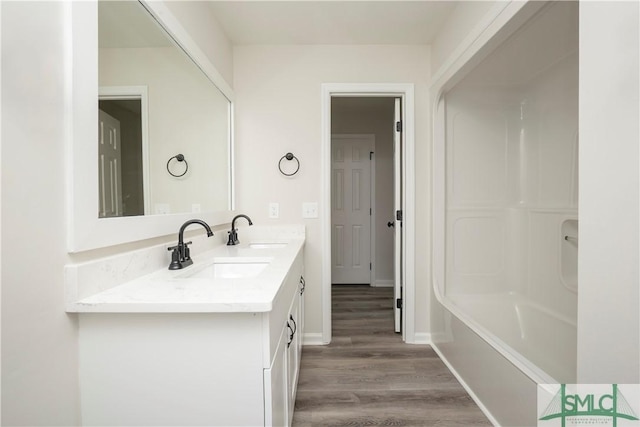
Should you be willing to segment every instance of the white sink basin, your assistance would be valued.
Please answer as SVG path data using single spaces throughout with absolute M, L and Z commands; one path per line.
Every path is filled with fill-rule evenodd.
M 269 262 L 221 262 L 217 263 L 214 263 L 202 269 L 191 272 L 187 272 L 180 277 L 189 278 L 223 278 L 227 279 L 234 278 L 248 278 L 258 276 L 269 264 Z
M 282 248 L 286 246 L 287 245 L 286 243 L 274 242 L 254 242 L 249 244 L 249 248 L 256 249 L 269 249 Z

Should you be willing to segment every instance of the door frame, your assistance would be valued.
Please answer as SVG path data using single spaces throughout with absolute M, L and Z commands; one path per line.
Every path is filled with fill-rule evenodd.
M 402 101 L 404 139 L 403 173 L 403 239 L 402 251 L 404 255 L 402 273 L 404 277 L 403 314 L 404 340 L 408 343 L 415 343 L 415 173 L 415 131 L 414 84 L 395 83 L 326 83 L 321 85 L 321 198 L 322 269 L 321 273 L 322 287 L 322 344 L 330 344 L 332 335 L 331 304 L 331 105 L 331 97 L 399 97 Z
M 339 133 L 335 134 L 330 134 L 331 140 L 335 138 L 348 139 L 367 139 L 372 145 L 370 159 L 370 174 L 369 178 L 370 186 L 370 206 L 371 210 L 369 231 L 371 244 L 370 245 L 370 261 L 372 266 L 369 272 L 369 282 L 370 286 L 375 286 L 375 269 L 376 265 L 375 260 L 375 251 L 376 247 L 375 242 L 376 234 L 374 225 L 375 223 L 375 169 L 375 134 L 352 134 Z M 333 191 L 330 184 L 330 192 Z M 330 151 L 332 148 L 332 144 L 330 144 Z M 329 220 L 332 221 L 331 215 Z M 329 198 L 330 202 L 331 204 L 331 198 Z M 331 176 L 329 178 L 331 181 Z

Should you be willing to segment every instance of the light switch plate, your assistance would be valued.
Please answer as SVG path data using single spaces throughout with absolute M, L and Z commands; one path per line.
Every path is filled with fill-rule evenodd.
M 302 217 L 305 218 L 318 218 L 318 203 L 316 202 L 305 202 L 302 206 Z

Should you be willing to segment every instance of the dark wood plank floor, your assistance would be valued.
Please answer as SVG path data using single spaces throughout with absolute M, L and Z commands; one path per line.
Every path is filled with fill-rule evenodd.
M 393 332 L 393 289 L 354 285 L 333 285 L 332 310 L 333 338 L 329 346 L 305 346 L 303 350 L 293 423 L 293 427 L 329 426 L 490 426 L 490 423 L 432 349 L 426 345 L 409 345 L 403 343 L 400 335 Z

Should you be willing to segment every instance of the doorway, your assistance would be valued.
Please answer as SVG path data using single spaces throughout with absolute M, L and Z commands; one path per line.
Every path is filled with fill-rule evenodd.
M 368 284 L 387 286 L 402 287 L 403 291 L 397 302 L 399 323 L 403 323 L 402 336 L 405 342 L 415 341 L 413 302 L 414 291 L 413 274 L 413 229 L 413 197 L 407 199 L 406 194 L 413 194 L 414 177 L 413 158 L 413 84 L 323 84 L 322 88 L 323 164 L 323 207 L 324 211 L 323 236 L 323 322 L 322 343 L 327 344 L 331 341 L 331 287 L 334 274 L 333 261 L 336 248 L 332 245 L 336 239 L 336 226 L 332 223 L 333 167 L 332 146 L 337 142 L 335 136 L 342 136 L 343 142 L 345 133 L 356 139 L 363 137 L 362 131 L 352 127 L 345 132 L 344 124 L 339 124 L 339 117 L 331 114 L 346 105 L 386 103 L 389 112 L 388 129 L 395 128 L 394 107 L 402 112 L 400 128 L 402 137 L 397 141 L 403 148 L 401 167 L 393 166 L 395 144 L 390 140 L 384 149 L 387 153 L 384 160 L 376 153 L 382 145 L 376 141 L 370 153 L 374 172 L 371 179 L 371 213 L 370 242 L 367 249 L 371 248 L 371 263 Z M 402 185 L 398 189 L 401 206 L 398 210 L 404 221 L 396 220 L 395 206 L 390 201 L 385 208 L 385 202 L 377 198 L 381 189 L 396 182 L 395 175 L 383 180 L 377 179 L 383 164 L 389 169 L 394 169 L 400 173 Z M 378 245 L 380 237 L 386 234 L 392 244 Z M 390 199 L 394 199 L 394 190 L 387 189 L 386 194 Z M 353 236 L 345 233 L 342 237 L 346 237 L 353 243 Z M 396 231 L 402 237 L 401 241 L 395 239 Z M 396 241 L 398 256 L 394 255 Z M 361 254 L 363 248 L 361 244 L 358 248 Z M 361 232 L 363 224 L 357 227 Z

